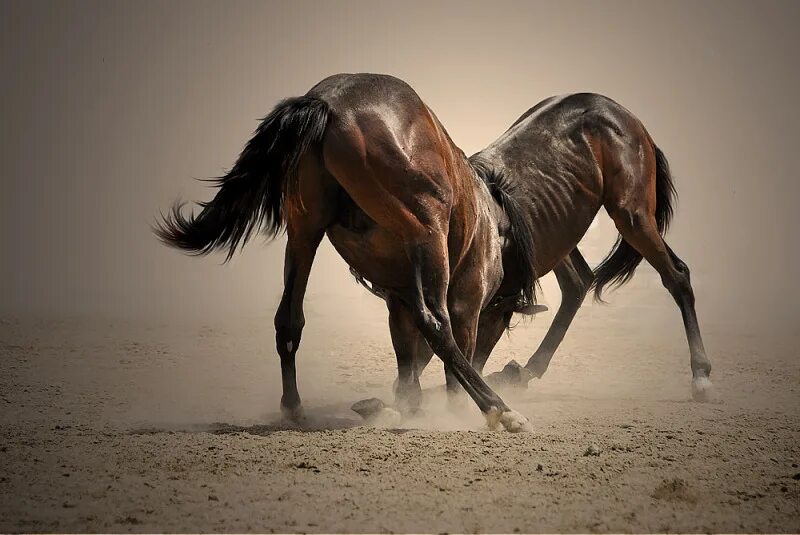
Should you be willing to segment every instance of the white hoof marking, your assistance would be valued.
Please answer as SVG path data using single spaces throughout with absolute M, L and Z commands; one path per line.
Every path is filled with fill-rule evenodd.
M 485 415 L 487 423 L 487 427 L 491 430 L 496 430 L 500 424 L 502 414 L 500 410 L 494 407 L 492 407 Z
M 499 418 L 499 422 L 507 431 L 512 433 L 525 432 L 533 432 L 533 427 L 530 421 L 524 416 L 518 412 L 513 410 L 509 410 L 501 414 Z
M 712 401 L 714 398 L 714 390 L 713 385 L 709 378 L 705 376 L 695 376 L 692 381 L 692 396 L 695 401 L 704 402 Z

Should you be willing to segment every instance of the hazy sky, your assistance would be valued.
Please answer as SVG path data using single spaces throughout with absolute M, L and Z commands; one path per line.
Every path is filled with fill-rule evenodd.
M 470 154 L 497 138 L 523 111 L 550 95 L 584 90 L 606 94 L 637 114 L 671 162 L 680 199 L 668 242 L 691 267 L 701 313 L 741 323 L 772 323 L 786 329 L 796 326 L 800 293 L 797 282 L 798 123 L 799 2 L 133 2 L 1 2 L 2 85 L 1 147 L 2 314 L 174 317 L 179 314 L 217 318 L 273 313 L 280 292 L 284 239 L 264 247 L 257 240 L 229 265 L 220 267 L 221 257 L 192 259 L 158 245 L 147 227 L 176 197 L 205 200 L 213 193 L 192 179 L 221 175 L 232 163 L 258 122 L 280 98 L 303 94 L 320 79 L 337 72 L 384 72 L 407 80 L 437 114 L 457 144 Z M 312 306 L 332 308 L 338 299 L 371 299 L 354 283 L 328 243 L 319 254 L 308 295 Z M 585 240 L 584 248 L 591 262 L 601 259 L 616 234 L 606 216 Z

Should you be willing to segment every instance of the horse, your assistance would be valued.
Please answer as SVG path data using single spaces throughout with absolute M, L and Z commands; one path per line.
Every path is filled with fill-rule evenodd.
M 665 242 L 663 237 L 672 219 L 676 194 L 667 158 L 655 144 L 641 123 L 631 112 L 605 96 L 587 93 L 549 97 L 525 112 L 496 141 L 468 159 L 479 176 L 490 185 L 503 184 L 498 191 L 510 193 L 520 205 L 511 215 L 523 213 L 526 221 L 514 221 L 518 225 L 528 225 L 536 254 L 534 271 L 537 278 L 553 270 L 562 294 L 561 303 L 545 336 L 524 367 L 511 360 L 502 371 L 488 377 L 490 383 L 525 387 L 532 378 L 542 378 L 588 292 L 593 290 L 595 300 L 601 303 L 604 289 L 610 286 L 621 286 L 630 281 L 643 258 L 653 266 L 680 309 L 689 346 L 693 400 L 700 402 L 710 401 L 714 396 L 710 375 L 711 367 L 700 333 L 688 267 Z M 593 271 L 576 246 L 601 208 L 605 207 L 620 234 L 610 252 Z M 488 307 L 480 315 L 478 343 L 472 364 L 481 372 L 493 348 L 509 324 L 514 307 Z M 519 264 L 507 260 L 504 264 L 504 280 L 497 294 L 508 295 L 520 286 Z M 416 373 L 421 374 L 433 355 L 423 343 L 416 351 Z
M 635 117 L 609 99 L 596 95 L 576 95 L 547 100 L 526 113 L 497 141 L 470 159 L 456 146 L 436 116 L 409 85 L 393 76 L 373 74 L 338 74 L 320 81 L 303 96 L 283 100 L 264 118 L 228 173 L 216 180 L 217 194 L 196 214 L 183 215 L 183 203 L 177 202 L 153 229 L 165 244 L 199 256 L 224 249 L 227 261 L 258 231 L 272 238 L 285 229 L 287 236 L 283 294 L 275 316 L 276 346 L 280 359 L 283 390 L 280 409 L 288 419 L 299 420 L 303 414 L 296 382 L 295 359 L 304 325 L 303 300 L 316 249 L 325 235 L 353 271 L 385 298 L 398 369 L 397 404 L 414 409 L 420 401 L 419 370 L 434 353 L 444 362 L 449 393 L 464 388 L 493 427 L 501 426 L 511 432 L 532 430 L 529 420 L 509 407 L 480 375 L 486 359 L 514 313 L 530 311 L 535 305 L 536 277 L 554 269 L 565 295 L 550 332 L 521 373 L 543 373 L 589 285 L 599 295 L 608 282 L 626 282 L 643 256 L 657 269 L 682 310 L 691 347 L 694 397 L 701 400 L 709 387 L 710 364 L 702 347 L 687 269 L 661 239 L 671 214 L 672 184 L 666 160 Z M 622 234 L 613 251 L 593 274 L 575 247 L 601 205 L 606 207 Z

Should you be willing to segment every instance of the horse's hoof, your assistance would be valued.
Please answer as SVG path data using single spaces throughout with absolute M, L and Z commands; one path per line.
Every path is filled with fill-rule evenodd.
M 514 410 L 509 410 L 502 412 L 498 408 L 493 408 L 485 414 L 487 422 L 487 427 L 492 430 L 496 430 L 501 426 L 507 431 L 512 433 L 527 432 L 533 432 L 533 427 L 530 421 L 520 413 Z
M 401 411 L 401 413 L 405 414 L 407 417 L 421 419 L 427 417 L 427 412 L 420 407 L 413 407 L 405 410 L 405 412 Z
M 486 382 L 491 386 L 505 388 L 509 387 L 523 389 L 527 388 L 529 382 L 534 376 L 529 370 L 522 366 L 513 359 L 499 372 L 492 373 L 485 378 Z
M 503 413 L 500 418 L 500 422 L 507 431 L 512 433 L 527 432 L 533 432 L 533 427 L 529 419 L 516 411 L 510 410 Z
M 281 412 L 283 420 L 291 423 L 298 424 L 302 422 L 305 418 L 305 416 L 302 405 L 290 408 L 282 405 L 281 408 Z
M 694 376 L 692 382 L 692 397 L 694 401 L 703 403 L 715 401 L 716 398 L 713 385 L 709 378 L 706 376 Z
M 522 366 L 514 360 L 512 360 L 504 367 L 503 371 L 509 379 L 509 384 L 523 389 L 527 388 L 529 381 L 533 379 L 534 375 L 526 368 Z

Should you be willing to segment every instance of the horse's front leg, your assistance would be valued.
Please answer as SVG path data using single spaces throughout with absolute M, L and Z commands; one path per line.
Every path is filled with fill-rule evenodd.
M 474 339 L 480 307 L 466 301 L 457 300 L 449 304 L 447 299 L 449 280 L 448 257 L 444 234 L 434 233 L 430 242 L 408 246 L 408 253 L 415 271 L 415 288 L 410 295 L 409 301 L 414 303 L 413 311 L 417 325 L 431 348 L 442 360 L 445 366 L 467 392 L 493 426 L 498 422 L 510 431 L 530 430 L 530 424 L 526 418 L 509 408 L 499 396 L 486 384 L 481 376 L 472 366 L 456 339 L 455 333 L 459 333 L 461 344 L 471 352 L 474 348 Z
M 302 417 L 301 402 L 296 381 L 295 357 L 298 349 L 305 321 L 303 311 L 303 301 L 309 276 L 317 248 L 325 231 L 289 227 L 284 269 L 284 292 L 275 316 L 276 340 L 277 351 L 280 357 L 283 392 L 281 400 L 281 410 L 284 416 L 293 421 L 299 421 Z
M 539 347 L 524 366 L 534 377 L 541 378 L 546 371 L 555 352 L 563 339 L 582 303 L 586 294 L 594 279 L 592 271 L 577 248 L 576 248 L 553 269 L 562 294 L 560 305 L 553 321 Z

